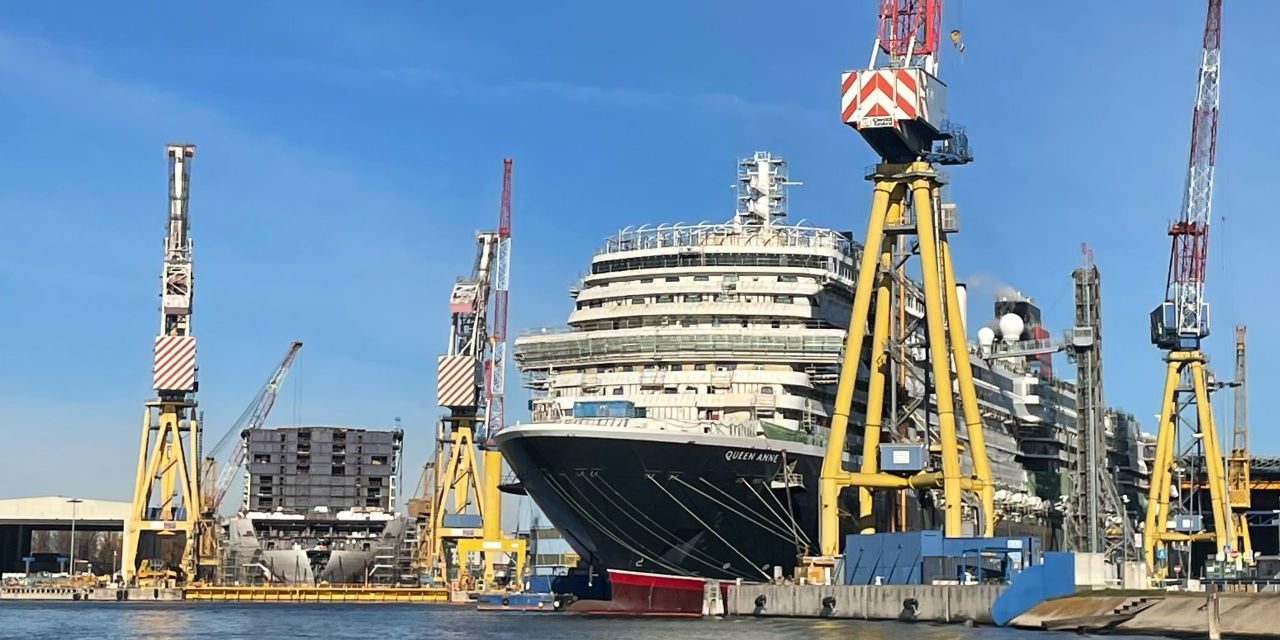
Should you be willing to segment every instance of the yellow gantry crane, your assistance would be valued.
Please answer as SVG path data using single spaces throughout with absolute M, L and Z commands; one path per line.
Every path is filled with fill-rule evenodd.
M 471 276 L 457 280 L 450 296 L 451 325 L 447 354 L 438 357 L 437 382 L 437 403 L 450 411 L 438 424 L 436 458 L 430 473 L 434 474 L 428 525 L 420 545 L 419 564 L 428 570 L 437 583 L 468 581 L 468 555 L 481 552 L 484 559 L 483 582 L 487 589 L 495 584 L 497 564 L 514 555 L 514 573 L 508 582 L 518 582 L 524 563 L 525 541 L 502 537 L 500 484 L 502 455 L 494 449 L 485 449 L 483 469 L 478 463 L 479 434 L 493 430 L 488 422 L 494 418 L 495 398 L 501 403 L 500 390 L 495 396 L 495 368 L 504 365 L 494 348 L 489 309 L 492 293 L 505 290 L 504 278 L 498 277 L 504 263 L 503 232 L 478 233 L 476 262 Z M 511 160 L 504 162 L 504 223 L 509 227 L 509 209 Z M 505 299 L 497 307 L 499 315 L 505 317 Z M 451 566 L 458 568 L 458 574 L 450 576 Z
M 971 161 L 963 130 L 947 124 L 943 111 L 945 86 L 936 78 L 941 30 L 941 0 L 881 0 L 880 29 L 869 69 L 844 73 L 842 80 L 842 121 L 858 130 L 883 160 L 866 176 L 875 186 L 867 233 L 860 263 L 828 444 L 821 473 L 820 545 L 823 557 L 839 554 L 839 498 L 843 487 L 859 487 L 859 514 L 864 522 L 872 515 L 872 489 L 942 488 L 945 536 L 964 536 L 962 511 L 964 492 L 973 492 L 981 509 L 979 533 L 989 537 L 995 528 L 994 491 L 973 380 L 948 237 L 958 230 L 953 210 L 941 206 L 942 179 L 934 164 L 957 165 Z M 879 453 L 886 395 L 889 330 L 893 277 L 905 256 L 894 252 L 899 238 L 914 238 L 919 252 L 925 302 L 926 330 L 941 447 L 941 472 L 926 469 L 923 458 L 915 469 L 886 474 Z M 843 467 L 849 420 L 870 313 L 873 320 L 861 469 L 852 473 Z M 954 390 L 959 392 L 974 474 L 968 477 L 962 473 Z
M 157 397 L 147 402 L 142 425 L 132 506 L 125 524 L 121 572 L 126 582 L 156 578 L 193 579 L 198 565 L 199 537 L 215 533 L 202 528 L 199 479 L 201 458 L 200 427 L 195 414 L 197 384 L 196 339 L 192 333 L 193 267 L 188 211 L 190 167 L 196 148 L 190 144 L 167 145 L 169 168 L 169 211 L 161 294 L 161 327 L 154 345 L 153 384 Z
M 1164 578 L 1168 569 L 1167 555 L 1169 542 L 1188 544 L 1195 541 L 1211 541 L 1223 561 L 1237 555 L 1248 528 L 1238 532 L 1228 490 L 1222 447 L 1215 423 L 1202 340 L 1209 335 L 1209 310 L 1204 291 L 1212 204 L 1220 87 L 1221 0 L 1209 0 L 1193 121 L 1190 154 L 1180 216 L 1169 228 L 1172 244 L 1165 299 L 1150 315 L 1152 343 L 1166 352 L 1166 374 L 1143 538 L 1144 556 L 1154 578 Z M 1207 519 L 1194 499 L 1201 484 L 1209 485 L 1210 507 Z M 1171 506 L 1171 487 L 1175 484 L 1192 490 L 1181 493 L 1187 498 Z

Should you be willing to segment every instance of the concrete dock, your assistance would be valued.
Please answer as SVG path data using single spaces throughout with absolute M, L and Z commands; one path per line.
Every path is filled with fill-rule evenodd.
M 885 585 L 881 586 L 821 585 L 744 585 L 730 585 L 726 602 L 726 614 L 731 615 L 773 617 L 823 617 L 874 620 L 899 620 L 956 623 L 969 621 L 982 624 L 993 624 L 991 608 L 1003 587 L 996 585 Z

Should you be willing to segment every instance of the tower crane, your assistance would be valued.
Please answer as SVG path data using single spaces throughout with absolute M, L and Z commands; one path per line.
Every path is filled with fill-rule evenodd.
M 1220 88 L 1221 0 L 1208 0 L 1192 127 L 1191 144 L 1180 215 L 1168 228 L 1172 243 L 1164 300 L 1150 314 L 1151 342 L 1166 352 L 1166 379 L 1160 409 L 1158 433 L 1143 540 L 1145 560 L 1156 578 L 1165 576 L 1167 548 L 1169 542 L 1212 541 L 1224 558 L 1236 554 L 1240 534 L 1233 522 L 1232 497 L 1227 492 L 1224 460 L 1211 404 L 1202 340 L 1209 335 L 1209 306 L 1204 295 L 1212 203 Z M 1170 506 L 1171 483 L 1188 469 L 1207 480 L 1212 505 L 1208 520 L 1202 518 L 1193 502 L 1196 491 L 1187 492 L 1192 498 Z M 1191 485 L 1198 485 L 1201 478 L 1191 477 Z M 1179 436 L 1186 432 L 1189 442 Z
M 196 339 L 192 332 L 194 281 L 188 206 L 191 162 L 196 151 L 193 144 L 171 144 L 167 146 L 169 169 L 169 210 L 162 279 L 160 331 L 154 342 L 153 385 L 157 397 L 146 402 L 142 424 L 133 498 L 124 529 L 122 574 L 126 582 L 174 575 L 156 565 L 170 567 L 181 580 L 195 575 L 200 536 L 214 534 L 203 530 L 199 519 L 201 514 L 199 476 L 201 427 L 195 413 L 197 384 Z M 182 544 L 177 553 L 167 541 Z
M 995 525 L 994 494 L 948 237 L 959 230 L 953 208 L 941 205 L 943 179 L 934 165 L 963 165 L 973 160 L 962 128 L 951 125 L 944 112 L 946 86 L 937 78 L 942 30 L 942 0 L 880 0 L 878 33 L 867 69 L 845 72 L 842 77 L 842 121 L 857 130 L 882 160 L 866 176 L 875 188 L 857 279 L 829 439 L 820 476 L 820 543 L 822 557 L 839 553 L 839 499 L 843 487 L 858 487 L 860 519 L 866 522 L 872 515 L 872 489 L 942 488 L 944 532 L 948 537 L 963 535 L 962 500 L 965 490 L 975 495 L 981 508 L 980 534 L 991 536 Z M 927 333 L 941 447 L 941 472 L 922 465 L 892 473 L 882 472 L 879 453 L 888 374 L 891 295 L 895 268 L 909 256 L 897 254 L 898 237 L 916 237 L 921 264 Z M 849 420 L 869 314 L 872 322 L 869 376 L 861 470 L 854 473 L 843 468 Z M 969 477 L 962 473 L 954 393 L 952 361 L 974 473 Z

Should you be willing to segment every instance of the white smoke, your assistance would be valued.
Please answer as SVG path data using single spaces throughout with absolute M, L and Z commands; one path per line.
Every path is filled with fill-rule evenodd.
M 1001 279 L 988 273 L 980 272 L 974 274 L 963 280 L 973 292 L 978 294 L 976 298 L 989 297 L 993 301 L 997 300 L 1030 301 L 1030 299 L 1015 288 Z

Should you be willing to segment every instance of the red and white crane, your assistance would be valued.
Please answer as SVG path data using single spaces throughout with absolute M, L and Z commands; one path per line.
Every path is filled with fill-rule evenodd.
M 1167 554 L 1169 542 L 1213 541 L 1218 561 L 1252 562 L 1252 557 L 1241 557 L 1239 551 L 1250 547 L 1242 518 L 1236 518 L 1232 508 L 1248 508 L 1247 492 L 1238 495 L 1228 490 L 1222 445 L 1217 434 L 1201 341 L 1209 335 L 1209 307 L 1204 293 L 1212 203 L 1220 93 L 1221 0 L 1208 0 L 1192 125 L 1191 146 L 1179 217 L 1168 228 L 1172 243 L 1164 300 L 1150 315 L 1151 342 L 1166 352 L 1167 369 L 1143 540 L 1145 558 L 1155 577 L 1162 577 L 1176 561 Z M 1198 487 L 1208 484 L 1211 510 L 1205 514 Z M 1174 483 L 1191 485 L 1188 491 L 1179 486 L 1175 505 L 1170 502 Z M 1192 477 L 1182 475 L 1187 468 L 1196 469 Z
M 513 162 L 511 158 L 504 159 L 503 182 L 493 268 L 493 311 L 488 335 L 492 345 L 490 360 L 487 364 L 487 413 L 485 423 L 485 440 L 489 441 L 495 433 L 505 427 L 505 378 L 508 356 L 508 339 L 507 335 L 511 245 L 511 199 Z

